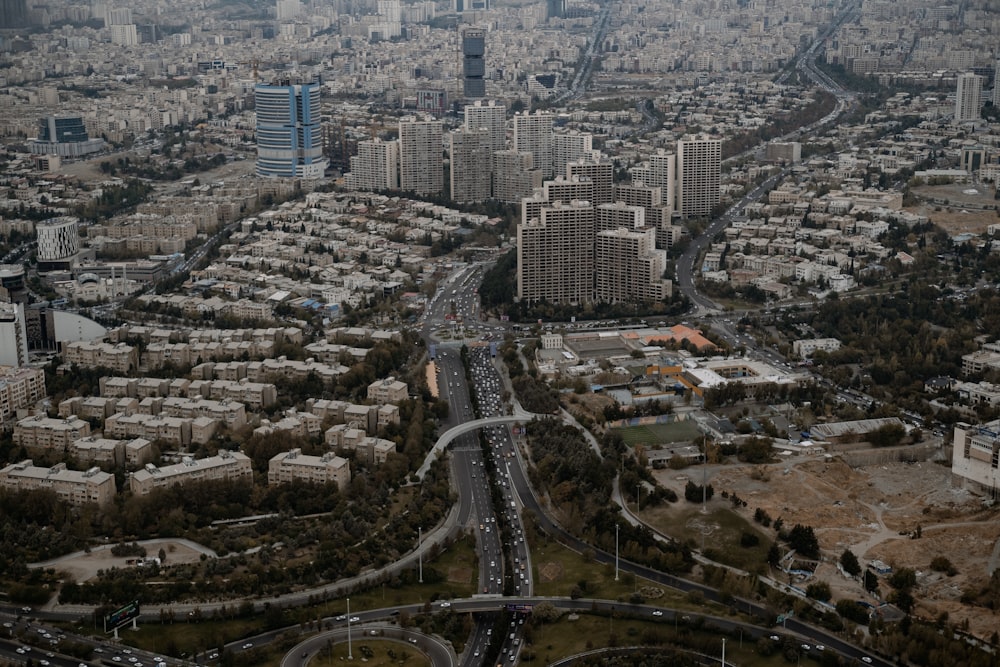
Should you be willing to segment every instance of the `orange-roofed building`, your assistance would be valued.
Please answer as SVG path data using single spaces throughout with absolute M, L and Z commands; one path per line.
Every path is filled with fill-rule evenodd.
M 687 341 L 700 352 L 716 348 L 715 344 L 703 336 L 700 331 L 683 325 L 676 325 L 669 328 L 670 334 L 655 334 L 648 337 L 646 344 L 669 342 L 679 344 L 683 341 Z

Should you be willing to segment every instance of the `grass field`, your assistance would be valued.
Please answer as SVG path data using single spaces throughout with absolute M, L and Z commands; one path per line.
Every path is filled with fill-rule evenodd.
M 708 514 L 702 514 L 700 505 L 685 503 L 643 510 L 640 515 L 643 520 L 662 532 L 682 542 L 688 542 L 699 548 L 704 544 L 706 551 L 713 560 L 751 572 L 763 572 L 767 571 L 766 558 L 773 537 L 746 520 L 727 506 L 720 506 L 717 500 L 711 502 Z M 759 541 L 755 546 L 742 546 L 741 539 L 744 533 L 755 535 Z
M 607 647 L 613 644 L 619 646 L 647 643 L 665 644 L 680 638 L 680 643 L 695 646 L 704 646 L 707 652 L 721 655 L 721 638 L 717 632 L 700 631 L 696 628 L 681 628 L 677 631 L 669 620 L 659 621 L 638 620 L 583 614 L 574 619 L 565 614 L 555 623 L 542 626 L 534 630 L 531 644 L 526 646 L 541 659 L 541 664 L 548 664 L 558 658 L 589 650 Z M 767 657 L 757 652 L 757 642 L 749 638 L 744 641 L 737 637 L 728 637 L 726 644 L 726 663 L 743 667 L 786 667 L 789 663 L 779 650 Z M 797 665 L 818 665 L 817 653 L 800 655 Z
M 644 425 L 613 429 L 621 434 L 626 444 L 632 446 L 639 444 L 650 447 L 660 444 L 665 444 L 679 442 L 689 442 L 701 435 L 696 423 L 690 420 L 686 420 L 665 424 Z

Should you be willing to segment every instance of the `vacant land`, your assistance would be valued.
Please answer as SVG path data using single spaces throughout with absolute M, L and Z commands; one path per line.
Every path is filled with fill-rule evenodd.
M 979 592 L 1000 563 L 1000 511 L 986 507 L 978 496 L 952 487 L 949 467 L 933 463 L 897 463 L 853 469 L 838 458 L 798 457 L 765 466 L 730 465 L 699 467 L 681 471 L 658 471 L 659 480 L 683 496 L 683 486 L 689 479 L 700 484 L 704 474 L 716 490 L 707 515 L 699 515 L 697 506 L 683 501 L 649 516 L 664 532 L 685 540 L 704 529 L 708 547 L 717 539 L 732 556 L 729 544 L 747 529 L 722 519 L 718 511 L 733 512 L 731 502 L 721 498 L 721 492 L 735 493 L 748 504 L 734 511 L 766 540 L 775 540 L 775 530 L 752 523 L 754 512 L 759 507 L 773 519 L 781 518 L 787 528 L 797 523 L 813 527 L 824 555 L 814 577 L 829 582 L 836 597 L 867 598 L 860 585 L 837 572 L 836 561 L 847 547 L 865 564 L 877 558 L 895 568 L 910 567 L 918 573 L 917 614 L 931 618 L 946 610 L 952 622 L 969 621 L 971 632 L 987 638 L 1000 624 L 1000 613 L 959 603 L 962 592 Z M 958 572 L 952 576 L 930 571 L 930 561 L 937 556 L 946 556 Z M 883 581 L 880 588 L 882 597 L 892 589 Z M 744 567 L 753 563 L 747 552 L 747 560 Z

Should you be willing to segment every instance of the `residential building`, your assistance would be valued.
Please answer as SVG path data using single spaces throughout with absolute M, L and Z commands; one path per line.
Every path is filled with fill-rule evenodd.
M 640 206 L 633 206 L 620 202 L 597 205 L 595 212 L 595 232 L 599 233 L 608 230 L 615 230 L 619 228 L 625 228 L 629 230 L 635 230 L 646 227 L 645 216 L 645 209 Z
M 588 201 L 572 201 L 567 203 L 557 202 L 541 208 L 539 217 L 523 221 L 517 227 L 518 277 L 517 299 L 558 303 L 589 303 L 593 298 L 594 266 L 594 208 Z
M 71 365 L 76 364 L 83 367 L 92 368 L 104 367 L 116 372 L 126 374 L 138 367 L 138 351 L 131 346 L 124 343 L 112 344 L 101 342 L 79 341 L 62 343 L 62 354 L 64 363 Z
M 420 195 L 439 194 L 443 189 L 443 146 L 442 123 L 436 120 L 419 120 L 413 116 L 399 120 L 399 142 L 400 188 L 405 191 L 412 191 Z
M 539 170 L 544 178 L 552 178 L 555 174 L 553 166 L 553 131 L 554 115 L 548 112 L 538 111 L 534 114 L 524 113 L 515 114 L 513 118 L 513 147 L 515 151 L 532 153 L 533 167 Z
M 65 463 L 59 463 L 50 468 L 34 466 L 32 460 L 28 459 L 17 463 L 11 464 L 0 470 L 0 487 L 9 492 L 17 492 L 41 490 L 52 490 L 61 501 L 77 506 L 93 503 L 103 507 L 114 500 L 116 491 L 114 475 L 103 472 L 98 468 L 92 468 L 82 472 L 67 469 Z
M 593 152 L 593 134 L 576 131 L 572 131 L 565 133 L 553 133 L 552 138 L 552 149 L 553 171 L 555 175 L 566 173 L 568 163 L 580 161 L 591 157 Z
M 130 490 L 134 495 L 141 496 L 147 495 L 155 490 L 193 482 L 216 482 L 223 481 L 252 483 L 253 473 L 250 458 L 240 452 L 220 450 L 218 455 L 201 459 L 186 457 L 179 464 L 160 467 L 149 464 L 131 474 L 129 481 Z
M 671 295 L 671 282 L 662 278 L 666 268 L 666 250 L 656 250 L 656 235 L 654 227 L 640 229 L 620 227 L 597 232 L 594 259 L 596 274 L 594 297 L 596 301 L 615 303 L 642 301 L 659 301 Z
M 303 455 L 298 447 L 287 452 L 279 453 L 270 459 L 268 470 L 268 485 L 301 482 L 317 484 L 336 483 L 339 490 L 344 490 L 351 479 L 349 463 L 346 459 L 330 453 L 319 456 Z
M 811 356 L 817 351 L 832 352 L 841 349 L 841 340 L 834 338 L 818 338 L 816 339 L 800 339 L 793 342 L 793 354 L 803 359 Z
M 60 452 L 65 452 L 74 441 L 90 435 L 90 424 L 76 417 L 60 419 L 38 415 L 19 420 L 15 424 L 13 434 L 13 441 L 16 446 L 23 447 L 28 450 L 42 452 L 54 450 Z
M 490 145 L 490 134 L 488 128 L 470 129 L 460 128 L 450 134 L 450 184 L 451 200 L 458 202 L 479 202 L 488 199 L 491 193 L 491 170 L 493 154 Z
M 293 84 L 288 78 L 269 84 L 256 84 L 255 89 L 257 155 L 256 172 L 258 176 L 267 177 L 317 179 L 323 176 L 329 161 L 323 154 L 320 99 L 321 87 L 319 83 L 303 83 Z
M 706 135 L 698 135 L 677 141 L 676 167 L 677 173 L 676 204 L 675 208 L 684 218 L 709 216 L 714 208 L 720 201 L 721 151 L 721 140 L 710 138 Z
M 465 123 L 464 127 L 469 130 L 484 128 L 488 129 L 490 151 L 491 157 L 495 152 L 506 149 L 506 129 L 507 123 L 506 114 L 507 110 L 506 106 L 493 100 L 486 102 L 482 100 L 477 100 L 473 103 L 464 107 Z
M 350 158 L 350 171 L 345 177 L 345 184 L 348 188 L 356 190 L 373 191 L 399 189 L 399 143 L 395 141 L 386 142 L 378 138 L 370 140 L 358 142 L 358 154 Z
M 17 411 L 31 407 L 46 397 L 45 376 L 43 369 L 28 367 L 0 366 L 0 425 L 4 424 L 17 415 Z
M 610 203 L 614 200 L 613 196 L 614 188 L 613 182 L 614 174 L 614 165 L 610 160 L 594 152 L 590 157 L 585 157 L 579 160 L 568 162 L 565 169 L 566 177 L 571 180 L 575 178 L 588 179 L 593 183 L 593 191 L 591 202 L 595 205 Z
M 404 382 L 396 380 L 393 376 L 384 379 L 375 381 L 368 386 L 367 393 L 367 398 L 379 404 L 396 404 L 408 398 L 408 385 Z
M 981 116 L 983 78 L 977 74 L 969 72 L 961 74 L 957 77 L 954 123 L 960 123 L 979 120 Z
M 508 150 L 494 151 L 493 170 L 493 198 L 506 203 L 519 203 L 524 197 L 528 197 L 537 188 L 542 187 L 543 179 L 541 171 L 534 168 L 534 162 L 532 154 L 526 151 Z

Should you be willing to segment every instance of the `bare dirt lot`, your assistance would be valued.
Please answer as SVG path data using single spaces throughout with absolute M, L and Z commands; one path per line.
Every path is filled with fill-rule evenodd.
M 712 504 L 727 505 L 719 496 L 723 490 L 737 494 L 748 503 L 740 512 L 750 522 L 758 506 L 774 518 L 781 517 L 787 527 L 798 523 L 814 527 L 825 558 L 814 576 L 831 584 L 835 598 L 869 599 L 859 584 L 839 573 L 835 565 L 844 548 L 850 548 L 864 564 L 877 559 L 897 568 L 908 567 L 918 572 L 917 614 L 934 619 L 942 611 L 947 611 L 952 622 L 969 621 L 971 632 L 987 638 L 1000 624 L 1000 616 L 986 609 L 964 605 L 958 601 L 963 591 L 979 591 L 1000 563 L 1000 510 L 984 508 L 981 498 L 951 485 L 950 468 L 933 463 L 896 463 L 854 469 L 839 459 L 809 456 L 764 466 L 709 466 L 709 480 L 717 494 Z M 945 556 L 959 572 L 952 576 L 930 570 L 930 561 L 937 556 Z M 661 483 L 674 487 L 682 495 L 678 471 L 659 471 Z M 683 471 L 701 483 L 701 467 Z M 883 581 L 881 591 L 883 596 L 892 589 Z M 913 539 L 919 525 L 920 538 Z
M 988 184 L 947 184 L 949 185 L 919 186 L 912 191 L 924 202 L 916 206 L 906 207 L 907 211 L 927 216 L 930 221 L 946 230 L 949 234 L 970 233 L 980 234 L 985 232 L 988 225 L 1000 222 L 994 207 L 1000 205 L 1000 201 L 994 200 L 992 187 Z M 977 194 L 970 194 L 973 189 Z

